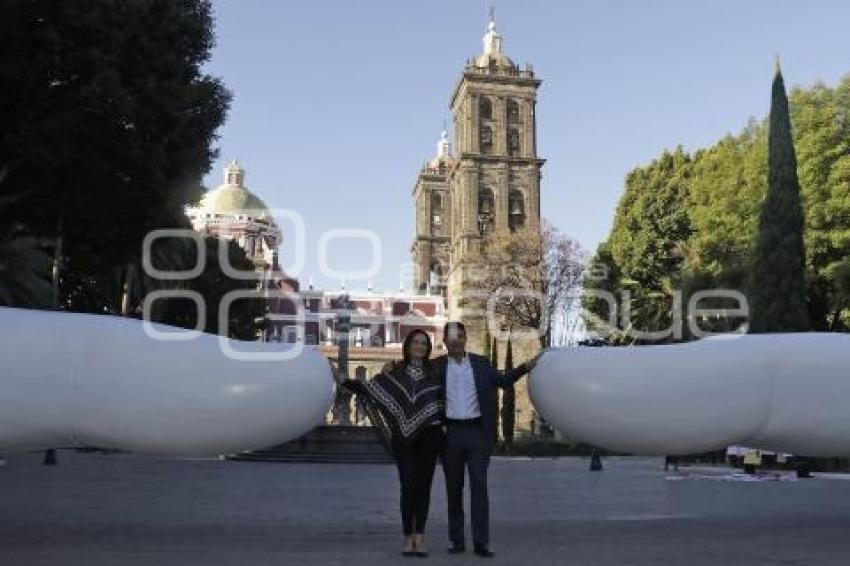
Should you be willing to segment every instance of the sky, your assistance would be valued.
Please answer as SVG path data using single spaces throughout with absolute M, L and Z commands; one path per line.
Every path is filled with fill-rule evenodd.
M 450 124 L 449 97 L 467 59 L 480 53 L 487 20 L 486 0 L 214 0 L 217 44 L 204 71 L 221 78 L 233 95 L 233 103 L 217 144 L 221 154 L 204 181 L 207 188 L 220 185 L 224 164 L 236 157 L 246 169 L 246 185 L 271 207 L 295 212 L 281 217 L 283 267 L 303 282 L 331 288 L 395 290 L 408 278 L 414 219 L 412 191 L 419 169 L 433 155 L 443 124 Z M 850 3 L 845 0 L 716 0 L 699 2 L 678 0 L 495 0 L 495 14 L 505 53 L 520 65 L 530 61 L 541 83 L 537 107 L 539 155 L 546 159 L 541 186 L 542 216 L 591 252 L 607 236 L 627 172 L 679 144 L 693 151 L 743 128 L 749 119 L 767 114 L 775 56 L 780 56 L 787 86 L 835 83 L 850 72 Z M 293 216 L 303 219 L 303 232 L 297 229 Z

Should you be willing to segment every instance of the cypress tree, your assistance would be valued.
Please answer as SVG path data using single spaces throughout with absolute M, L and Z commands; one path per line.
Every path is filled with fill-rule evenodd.
M 494 368 L 499 369 L 498 360 L 499 356 L 498 351 L 498 343 L 496 338 L 491 338 L 488 329 L 485 335 L 486 345 L 485 355 L 489 356 L 491 364 Z M 496 414 L 500 414 L 501 410 L 501 404 L 503 401 L 503 396 L 497 395 L 495 408 Z M 504 431 L 503 436 L 504 438 Z
M 768 164 L 768 192 L 761 208 L 752 264 L 749 293 L 750 311 L 750 333 L 806 331 L 809 327 L 805 298 L 804 220 L 787 96 L 781 71 L 778 62 L 772 88 L 772 97 L 769 121 Z
M 500 414 L 503 438 L 506 445 L 511 445 L 514 439 L 515 427 L 515 387 L 512 385 L 502 390 L 502 404 Z M 512 345 L 510 338 L 507 340 L 505 363 L 505 370 L 513 369 Z

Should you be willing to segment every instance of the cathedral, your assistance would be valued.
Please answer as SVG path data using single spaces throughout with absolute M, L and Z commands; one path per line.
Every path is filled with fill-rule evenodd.
M 491 16 L 483 41 L 483 53 L 467 62 L 450 98 L 454 135 L 454 149 L 445 130 L 438 144 L 436 155 L 422 167 L 413 190 L 415 206 L 415 235 L 411 250 L 416 268 L 416 286 L 420 289 L 438 290 L 445 297 L 448 319 L 462 321 L 468 330 L 468 350 L 479 353 L 487 351 L 488 337 L 499 332 L 500 328 L 488 328 L 483 305 L 479 266 L 488 261 L 483 252 L 489 241 L 524 230 L 529 234 L 540 234 L 540 182 L 543 160 L 537 156 L 536 129 L 536 94 L 541 83 L 528 63 L 521 69 L 502 51 L 502 39 Z M 517 430 L 532 431 L 536 423 L 523 379 L 517 386 Z M 530 358 L 540 349 L 536 339 L 513 344 L 515 364 Z
M 386 361 L 400 358 L 402 338 L 415 327 L 424 330 L 433 338 L 435 356 L 444 353 L 442 327 L 447 320 L 461 320 L 467 329 L 469 351 L 485 354 L 492 338 L 504 328 L 488 328 L 482 305 L 480 274 L 487 242 L 522 231 L 523 237 L 540 233 L 540 171 L 544 161 L 537 156 L 535 104 L 539 81 L 528 64 L 522 70 L 502 52 L 502 40 L 492 16 L 483 39 L 483 53 L 468 61 L 450 98 L 455 144 L 444 130 L 434 155 L 419 172 L 413 191 L 415 206 L 415 235 L 411 250 L 416 268 L 413 290 L 388 293 L 319 290 L 310 285 L 302 290 L 298 281 L 282 272 L 278 264 L 278 248 L 283 239 L 272 213 L 259 197 L 245 187 L 245 171 L 235 160 L 225 167 L 223 184 L 207 193 L 199 205 L 186 210 L 194 228 L 204 235 L 237 241 L 257 268 L 259 289 L 280 289 L 296 293 L 304 311 L 300 329 L 288 300 L 269 299 L 270 318 L 261 340 L 288 342 L 302 341 L 334 359 L 338 356 L 337 312 L 344 297 L 354 305 L 348 342 L 352 377 L 364 379 L 379 372 Z M 538 423 L 523 380 L 516 385 L 515 423 L 518 434 L 535 433 Z M 512 340 L 514 365 L 531 358 L 540 350 L 538 340 Z M 499 363 L 504 365 L 505 341 L 498 340 Z

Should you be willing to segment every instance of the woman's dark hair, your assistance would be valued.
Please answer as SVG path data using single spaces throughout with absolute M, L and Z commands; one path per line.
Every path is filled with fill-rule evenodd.
M 429 360 L 432 348 L 432 343 L 429 334 L 421 329 L 414 329 L 407 334 L 403 342 L 402 353 L 403 351 L 403 360 L 406 366 L 411 360 L 410 349 L 413 339 L 418 333 L 424 336 L 426 340 L 427 348 L 424 361 Z

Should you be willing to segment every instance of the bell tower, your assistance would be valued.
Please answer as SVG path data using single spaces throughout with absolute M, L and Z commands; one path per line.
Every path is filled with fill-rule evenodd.
M 447 298 L 450 319 L 463 321 L 467 329 L 469 351 L 484 352 L 485 320 L 482 301 L 474 297 L 481 274 L 475 267 L 483 262 L 482 253 L 490 239 L 526 228 L 536 235 L 540 228 L 540 178 L 543 161 L 537 154 L 535 105 L 539 81 L 528 63 L 521 69 L 502 52 L 502 38 L 492 14 L 483 39 L 483 54 L 468 61 L 456 85 L 450 101 L 455 133 L 455 161 L 447 180 L 452 216 Z
M 416 269 L 414 281 L 416 291 L 446 295 L 446 276 L 449 268 L 448 251 L 450 243 L 452 212 L 449 200 L 448 176 L 455 162 L 452 156 L 448 133 L 444 130 L 437 144 L 436 156 L 425 164 L 418 175 L 413 191 L 416 214 L 416 235 L 411 249 Z
M 421 169 L 413 190 L 416 214 L 416 231 L 411 250 L 416 268 L 415 284 L 419 292 L 438 292 L 444 295 L 449 319 L 463 322 L 467 330 L 467 350 L 478 353 L 486 352 L 487 322 L 485 308 L 489 294 L 481 279 L 487 274 L 483 268 L 489 260 L 485 253 L 495 240 L 523 230 L 522 237 L 540 237 L 540 177 L 544 160 L 537 156 L 535 99 L 541 82 L 527 63 L 522 70 L 502 51 L 503 41 L 492 13 L 484 35 L 482 54 L 468 61 L 455 87 L 450 100 L 453 122 L 454 143 L 450 145 L 446 131 L 438 143 L 436 156 Z M 539 422 L 528 397 L 526 381 L 522 380 L 515 387 L 515 421 L 517 431 L 533 432 Z M 513 361 L 517 364 L 529 359 L 539 351 L 539 340 L 512 340 Z M 499 352 L 504 353 L 506 344 L 502 341 Z

